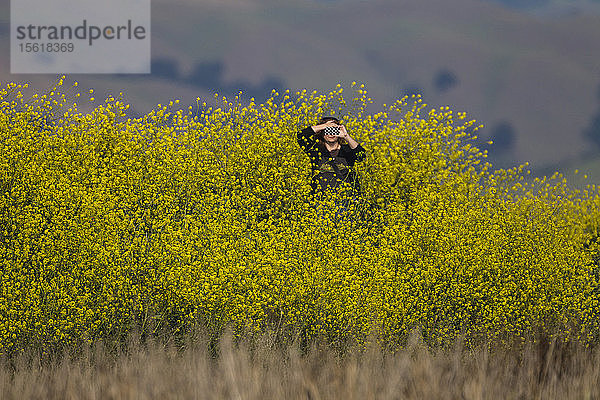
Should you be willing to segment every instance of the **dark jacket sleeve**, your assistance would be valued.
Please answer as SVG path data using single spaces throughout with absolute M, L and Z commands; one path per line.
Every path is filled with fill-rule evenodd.
M 316 151 L 317 151 L 317 141 L 313 134 L 315 134 L 312 128 L 310 126 L 297 133 L 297 138 L 298 144 L 303 148 L 304 152 L 310 155 Z
M 366 157 L 366 150 L 359 143 L 357 147 L 353 149 L 348 145 L 347 149 L 348 149 L 349 156 L 352 160 L 352 164 L 356 161 L 363 161 Z

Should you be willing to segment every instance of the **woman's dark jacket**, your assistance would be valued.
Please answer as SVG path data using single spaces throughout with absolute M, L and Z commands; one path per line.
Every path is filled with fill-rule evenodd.
M 339 149 L 331 152 L 321 143 L 317 140 L 316 135 L 310 126 L 297 133 L 297 141 L 304 151 L 310 158 L 312 174 L 311 185 L 314 193 L 330 188 L 336 188 L 343 182 L 348 183 L 353 189 L 356 194 L 360 193 L 360 186 L 355 172 L 353 168 L 356 161 L 362 161 L 366 156 L 365 149 L 359 144 L 356 148 L 352 149 L 348 144 L 342 144 Z

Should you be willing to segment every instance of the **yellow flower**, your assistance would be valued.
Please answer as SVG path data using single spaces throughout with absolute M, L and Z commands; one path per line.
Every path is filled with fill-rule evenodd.
M 111 97 L 88 114 L 77 111 L 78 93 L 59 102 L 36 94 L 21 104 L 16 83 L 0 90 L 0 177 L 6 184 L 0 195 L 3 210 L 0 251 L 0 352 L 9 352 L 35 345 L 72 345 L 99 337 L 118 339 L 129 331 L 160 326 L 177 334 L 200 322 L 216 332 L 229 325 L 252 331 L 276 329 L 279 335 L 300 332 L 308 338 L 326 338 L 339 345 L 345 341 L 365 341 L 376 331 L 389 346 L 401 346 L 411 329 L 419 325 L 432 345 L 450 344 L 463 332 L 469 343 L 513 337 L 534 337 L 537 332 L 590 343 L 598 336 L 599 299 L 597 261 L 600 257 L 600 198 L 597 190 L 574 191 L 562 175 L 527 180 L 527 164 L 497 171 L 485 161 L 486 153 L 474 145 L 478 126 L 463 113 L 453 114 L 448 107 L 427 111 L 420 97 L 399 99 L 373 115 L 366 111 L 372 99 L 353 81 L 351 96 L 337 88 L 327 94 L 305 89 L 280 99 L 276 90 L 264 104 L 241 104 L 240 96 L 209 108 L 204 101 L 195 114 L 168 111 L 178 99 L 136 118 L 125 115 L 129 105 Z M 354 165 L 363 191 L 357 201 L 347 201 L 343 192 L 326 194 L 318 201 L 310 196 L 311 163 L 296 141 L 295 132 L 311 125 L 324 111 L 344 116 L 344 124 L 367 151 L 365 160 Z

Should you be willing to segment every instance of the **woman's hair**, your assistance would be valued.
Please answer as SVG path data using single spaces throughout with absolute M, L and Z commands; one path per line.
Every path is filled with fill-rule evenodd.
M 333 121 L 338 124 L 340 124 L 340 120 L 336 117 L 332 116 L 324 116 L 319 120 L 319 124 L 322 124 L 328 121 Z

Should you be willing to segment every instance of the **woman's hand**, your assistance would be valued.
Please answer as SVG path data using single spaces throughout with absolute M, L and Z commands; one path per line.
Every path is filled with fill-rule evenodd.
M 350 137 L 344 125 L 339 125 L 340 129 L 340 137 L 346 140 L 348 140 Z
M 358 142 L 355 141 L 348 133 L 345 127 L 346 126 L 340 125 L 340 137 L 346 140 L 347 141 L 350 148 L 354 149 L 358 146 Z

